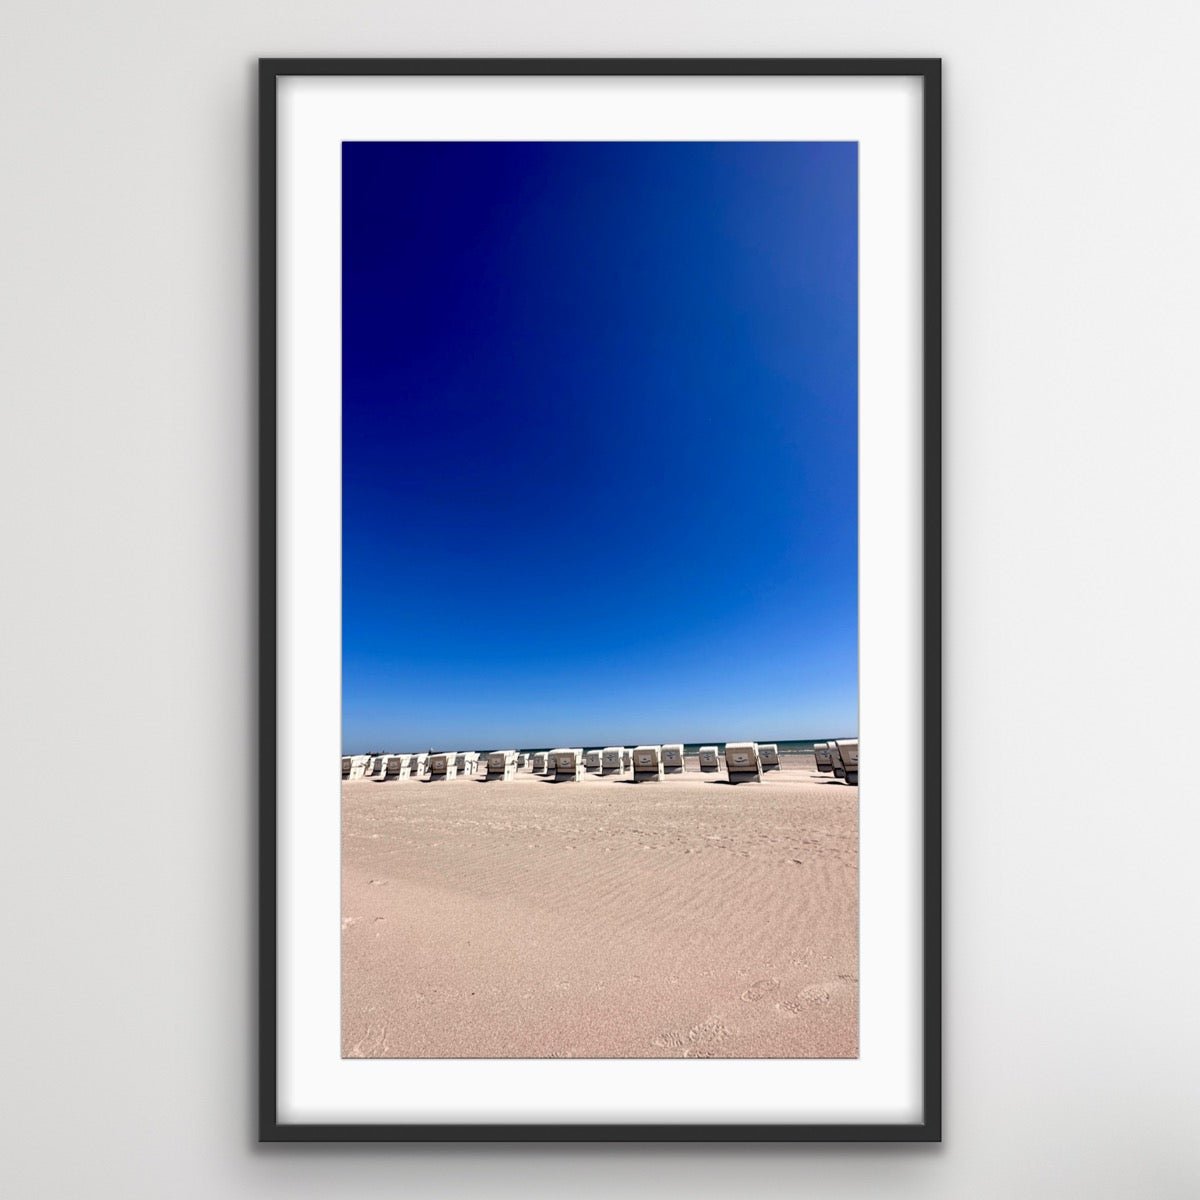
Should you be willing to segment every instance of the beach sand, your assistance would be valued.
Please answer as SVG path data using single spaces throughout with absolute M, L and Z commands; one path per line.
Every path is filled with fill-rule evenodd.
M 736 785 L 695 770 L 637 786 L 615 777 L 556 783 L 523 772 L 510 782 L 345 782 L 342 786 L 342 1049 L 343 1057 L 841 1057 L 858 1054 L 858 791 L 813 771 L 811 756 L 796 756 L 762 782 Z

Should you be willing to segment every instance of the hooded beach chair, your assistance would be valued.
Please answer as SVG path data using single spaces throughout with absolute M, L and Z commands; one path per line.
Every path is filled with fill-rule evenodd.
M 400 778 L 404 760 L 404 755 L 383 755 L 382 768 L 374 777 L 376 781 L 392 781 Z
M 486 758 L 486 772 L 484 778 L 488 781 L 500 780 L 505 781 L 512 779 L 516 775 L 518 755 L 513 749 L 489 752 Z
M 420 753 L 414 753 L 404 756 L 404 763 L 402 764 L 400 776 L 401 779 L 420 778 L 426 773 L 428 756 L 424 751 Z
M 633 780 L 639 782 L 663 779 L 662 749 L 660 745 L 640 746 L 633 749 L 632 756 Z
M 781 770 L 781 762 L 777 744 L 759 744 L 759 754 L 761 766 L 764 773 L 769 770 Z
M 831 768 L 834 775 L 837 779 L 845 780 L 845 768 L 840 753 L 837 741 L 828 743 L 831 760 Z
M 845 782 L 850 785 L 858 785 L 858 740 L 853 738 L 848 740 L 839 740 L 835 744 L 843 764 Z
M 720 761 L 717 746 L 702 746 L 699 750 L 699 767 L 702 772 L 717 772 L 720 768 Z
M 726 745 L 725 756 L 727 772 L 730 783 L 736 783 L 762 780 L 762 769 L 758 745 L 752 742 L 730 743 Z
M 824 742 L 819 742 L 814 744 L 814 757 L 817 770 L 821 773 L 832 773 L 832 757 L 829 744 Z
M 457 754 L 452 752 L 436 753 L 429 756 L 428 761 L 428 769 L 429 781 L 445 781 L 455 778 L 457 774 Z
M 556 781 L 571 780 L 578 781 L 584 774 L 583 752 L 581 748 L 559 748 L 551 752 L 551 773 Z
M 607 747 L 601 753 L 601 776 L 614 774 L 623 775 L 625 768 L 625 747 Z
M 661 755 L 664 774 L 673 774 L 685 772 L 685 765 L 684 748 L 682 744 L 664 744 L 661 748 Z

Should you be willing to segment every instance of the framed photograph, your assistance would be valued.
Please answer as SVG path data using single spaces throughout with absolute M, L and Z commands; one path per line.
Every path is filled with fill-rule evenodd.
M 465 60 L 266 60 L 261 63 L 261 652 L 260 1139 L 266 1141 L 932 1141 L 940 1139 L 940 66 L 937 60 Z

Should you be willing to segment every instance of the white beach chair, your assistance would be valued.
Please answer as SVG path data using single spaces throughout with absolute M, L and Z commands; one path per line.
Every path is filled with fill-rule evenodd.
M 400 778 L 404 760 L 404 755 L 385 755 L 383 759 L 382 769 L 373 777 L 378 781 L 392 781 Z
M 824 742 L 814 743 L 814 754 L 816 767 L 819 773 L 832 773 L 832 757 L 829 744 Z
M 661 780 L 663 776 L 662 747 L 657 745 L 635 747 L 632 753 L 633 781 L 638 782 L 653 780 Z
M 348 756 L 343 756 L 341 760 L 342 772 L 342 779 L 344 780 L 349 778 L 353 763 L 353 759 Z
M 430 782 L 447 781 L 455 778 L 457 774 L 457 755 L 451 751 L 447 753 L 436 753 L 429 756 L 428 761 L 428 773 Z
M 627 770 L 631 769 L 632 765 L 632 752 L 628 747 L 623 750 L 624 767 Z
M 360 780 L 365 778 L 368 766 L 370 761 L 367 755 L 357 755 L 351 757 L 351 766 L 348 778 L 351 780 Z
M 533 753 L 531 760 L 533 773 L 542 775 L 546 774 L 549 758 L 549 754 L 545 752 Z
M 480 757 L 479 752 L 459 752 L 455 757 L 457 774 L 462 777 L 476 774 Z
M 849 785 L 858 785 L 858 739 L 839 740 L 835 744 L 843 764 L 845 781 Z
M 529 757 L 525 752 L 517 752 L 517 761 L 516 763 L 518 770 L 522 770 L 527 766 Z
M 702 746 L 699 750 L 699 767 L 702 772 L 715 772 L 720 770 L 720 763 L 718 750 L 716 746 Z
M 601 754 L 601 776 L 613 774 L 623 775 L 625 770 L 625 760 L 626 750 L 622 747 L 606 747 Z
M 551 752 L 552 767 L 551 772 L 556 781 L 571 780 L 577 781 L 582 778 L 584 773 L 583 752 L 581 748 L 558 748 Z
M 663 770 L 665 774 L 683 773 L 685 769 L 685 763 L 684 748 L 682 744 L 664 744 L 661 748 L 661 755 Z
M 421 778 L 426 774 L 428 755 L 424 752 L 407 755 L 401 769 L 400 779 Z
M 832 772 L 837 779 L 845 780 L 845 768 L 840 753 L 837 741 L 828 743 L 831 760 L 831 766 Z
M 516 777 L 518 754 L 513 750 L 491 751 L 486 758 L 486 770 L 484 778 L 488 781 L 500 780 L 506 781 Z
M 728 743 L 725 749 L 725 756 L 727 772 L 730 783 L 736 783 L 762 780 L 762 769 L 758 745 L 752 742 Z
M 759 744 L 759 755 L 763 773 L 770 770 L 781 771 L 781 762 L 777 744 Z
M 599 773 L 602 767 L 602 752 L 599 748 L 585 751 L 584 758 L 584 767 L 586 772 L 590 773 L 594 772 Z

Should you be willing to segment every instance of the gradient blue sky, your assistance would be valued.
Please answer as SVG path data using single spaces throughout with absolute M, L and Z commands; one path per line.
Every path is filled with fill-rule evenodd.
M 346 143 L 343 148 L 343 741 L 345 752 L 847 736 L 857 732 L 857 146 L 845 143 Z

